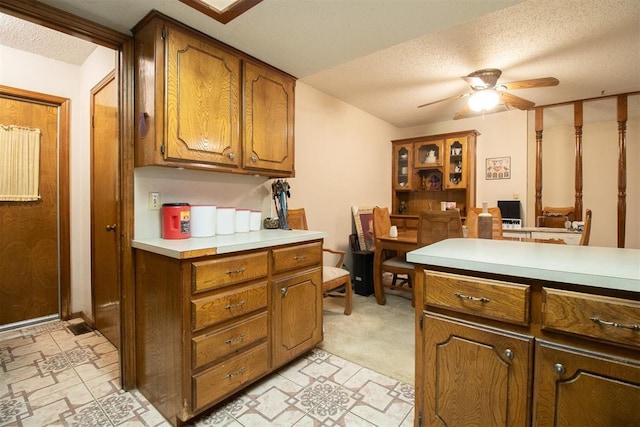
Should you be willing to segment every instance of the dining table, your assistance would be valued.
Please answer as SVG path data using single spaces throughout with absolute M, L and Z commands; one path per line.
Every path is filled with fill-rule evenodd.
M 397 237 L 393 237 L 389 234 L 376 237 L 373 264 L 373 276 L 374 292 L 377 304 L 382 305 L 386 305 L 386 300 L 383 283 L 382 270 L 383 255 L 386 250 L 393 251 L 400 253 L 405 253 L 419 248 L 417 229 L 407 229 L 409 230 L 398 231 Z M 561 239 L 547 239 L 531 238 L 509 237 L 504 236 L 501 240 L 506 240 L 524 242 L 559 244 L 567 244 Z

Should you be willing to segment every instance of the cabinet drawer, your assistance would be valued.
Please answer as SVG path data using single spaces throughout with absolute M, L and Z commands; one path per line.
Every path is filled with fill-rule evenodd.
M 267 306 L 267 282 L 262 282 L 256 284 L 202 298 L 191 300 L 192 312 L 192 330 L 196 331 L 208 326 L 244 315 Z
M 527 325 L 530 320 L 530 287 L 526 285 L 476 278 L 472 278 L 460 275 L 425 271 L 426 276 L 425 297 L 424 304 L 440 307 L 455 311 L 517 324 Z
M 194 262 L 192 264 L 192 289 L 194 293 L 263 277 L 267 275 L 268 268 L 267 251 L 248 254 Z
M 608 297 L 592 295 L 577 292 L 543 288 L 542 321 L 542 328 L 575 334 L 636 347 L 640 347 L 640 302 Z
M 231 354 L 239 352 L 251 345 L 267 337 L 267 314 L 263 313 L 245 321 L 225 329 L 215 331 L 196 337 L 192 339 L 192 368 L 196 369 L 206 364 Z
M 322 262 L 322 248 L 321 243 L 313 243 L 307 244 L 299 245 L 273 250 L 273 267 L 274 273 L 277 273 L 290 270 L 301 267 L 317 265 Z
M 194 399 L 194 411 L 221 399 L 235 391 L 240 389 L 246 384 L 253 380 L 258 378 L 267 372 L 269 368 L 269 357 L 267 344 L 263 344 L 259 346 L 219 364 L 212 368 L 202 373 L 192 377 L 193 390 L 195 394 Z

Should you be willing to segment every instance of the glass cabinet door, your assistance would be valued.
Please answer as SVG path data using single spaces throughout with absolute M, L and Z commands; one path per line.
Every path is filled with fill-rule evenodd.
M 462 189 L 467 187 L 469 165 L 467 164 L 468 160 L 467 155 L 467 144 L 466 138 L 453 138 L 445 140 L 445 158 L 444 185 L 446 189 Z
M 414 145 L 414 168 L 427 168 L 439 166 L 442 166 L 443 162 L 442 160 L 443 156 L 443 140 L 431 140 L 433 141 L 417 142 Z
M 407 190 L 412 189 L 412 178 L 413 172 L 412 161 L 413 157 L 412 146 L 411 144 L 404 144 L 402 145 L 393 145 L 394 153 L 394 168 L 393 172 L 394 180 L 393 185 L 396 190 L 406 189 Z

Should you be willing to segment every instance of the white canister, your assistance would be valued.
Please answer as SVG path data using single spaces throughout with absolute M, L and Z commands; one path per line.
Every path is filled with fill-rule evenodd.
M 191 205 L 191 237 L 210 237 L 215 236 L 216 230 L 216 206 L 212 205 Z
M 251 209 L 237 209 L 235 219 L 235 232 L 250 232 L 250 219 Z
M 233 207 L 217 207 L 216 214 L 216 235 L 227 235 L 235 233 L 235 225 L 236 209 Z
M 252 210 L 250 214 L 250 230 L 253 231 L 258 231 L 261 229 L 262 219 L 262 211 Z

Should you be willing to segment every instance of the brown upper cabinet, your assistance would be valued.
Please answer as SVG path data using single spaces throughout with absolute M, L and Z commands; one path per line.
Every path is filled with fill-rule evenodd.
M 294 151 L 294 97 L 295 81 L 287 76 L 254 62 L 244 61 L 244 84 L 243 88 L 245 113 L 244 120 L 244 158 L 243 167 L 247 169 L 269 170 L 290 173 L 294 171 L 293 155 Z
M 209 37 L 185 26 L 153 10 L 134 28 L 136 67 L 136 94 L 135 107 L 136 125 L 135 166 L 156 165 L 280 177 L 294 177 L 294 104 L 295 78 Z

